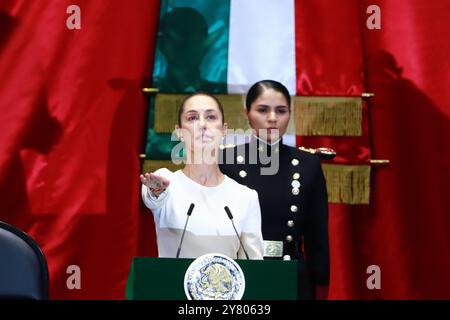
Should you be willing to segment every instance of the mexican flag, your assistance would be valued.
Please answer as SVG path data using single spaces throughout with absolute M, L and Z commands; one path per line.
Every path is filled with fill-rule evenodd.
M 292 95 L 296 95 L 295 28 L 294 0 L 249 0 L 243 1 L 231 0 L 195 1 L 177 0 L 162 2 L 156 57 L 153 77 L 155 86 L 162 92 L 180 93 L 201 90 L 213 93 L 244 94 L 251 84 L 262 79 L 274 79 L 286 85 Z

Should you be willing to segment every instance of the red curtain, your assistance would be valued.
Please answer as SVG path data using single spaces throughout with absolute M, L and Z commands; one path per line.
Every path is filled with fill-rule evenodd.
M 448 187 L 450 160 L 450 125 L 450 94 L 448 89 L 450 56 L 450 30 L 446 17 L 450 11 L 450 2 L 443 0 L 428 2 L 417 0 L 357 0 L 339 1 L 317 0 L 297 0 L 296 5 L 297 55 L 298 93 L 304 95 L 357 95 L 364 91 L 375 93 L 375 97 L 368 101 L 368 117 L 371 154 L 373 159 L 388 159 L 392 162 L 388 166 L 372 167 L 371 202 L 369 206 L 330 205 L 329 231 L 330 235 L 331 269 L 330 299 L 413 299 L 450 298 L 450 257 L 447 253 L 450 249 L 450 196 Z M 302 143 L 331 146 L 339 149 L 342 158 L 354 158 L 358 151 L 357 145 L 352 145 L 351 138 L 307 137 L 302 139 Z M 381 10 L 381 30 L 369 30 L 365 24 L 369 16 L 365 11 L 369 5 L 378 5 Z M 381 273 L 381 290 L 369 290 L 366 284 L 367 268 L 372 265 L 380 266 Z
M 0 219 L 17 226 L 32 236 L 43 249 L 49 264 L 51 298 L 90 298 L 117 299 L 124 298 L 126 279 L 132 257 L 136 255 L 155 255 L 152 217 L 141 212 L 139 190 L 140 161 L 138 155 L 142 152 L 146 126 L 147 102 L 140 89 L 150 81 L 159 8 L 159 2 L 143 0 L 130 2 L 121 0 L 103 1 L 2 1 L 0 5 L 0 73 L 2 77 L 0 84 Z M 69 290 L 66 285 L 67 269 L 72 264 L 81 268 L 81 290 Z M 81 10 L 81 30 L 68 30 L 65 20 L 71 15 L 65 12 L 70 5 L 78 5 Z
M 132 257 L 136 255 L 155 255 L 154 230 L 151 215 L 144 213 L 139 196 L 140 162 L 137 155 L 142 152 L 145 134 L 147 103 L 139 88 L 150 83 L 159 1 L 136 0 L 131 3 L 119 0 L 101 1 L 47 1 L 3 0 L 0 4 L 0 156 L 0 219 L 18 226 L 33 237 L 43 249 L 49 262 L 52 298 L 123 299 L 126 279 Z M 356 95 L 364 91 L 375 92 L 375 97 L 368 102 L 371 156 L 391 160 L 390 165 L 372 169 L 371 204 L 367 206 L 330 205 L 331 284 L 330 299 L 450 298 L 450 238 L 449 191 L 450 94 L 447 88 L 449 83 L 450 33 L 446 15 L 450 10 L 449 1 L 393 0 L 298 0 L 296 4 L 301 42 L 298 52 L 298 92 L 311 95 Z M 381 7 L 381 30 L 367 30 L 365 9 L 373 3 Z M 367 269 L 371 264 L 381 267 L 381 290 L 370 290 L 366 287 Z M 73 4 L 81 7 L 81 30 L 68 30 L 66 8 Z M 81 290 L 68 290 L 66 268 L 77 264 L 81 269 Z
M 372 189 L 372 204 L 366 220 L 359 223 L 369 223 L 371 231 L 365 237 L 371 237 L 374 244 L 371 251 L 365 254 L 366 263 L 378 263 L 382 269 L 384 287 L 379 295 L 384 298 L 450 299 L 450 257 L 447 253 L 450 249 L 450 194 L 448 184 L 450 176 L 450 92 L 447 87 L 450 82 L 450 43 L 444 39 L 450 38 L 450 28 L 446 20 L 450 11 L 450 2 L 443 0 L 429 2 L 418 0 L 384 1 L 363 1 L 362 5 L 379 4 L 382 14 L 382 29 L 378 31 L 363 30 L 366 77 L 368 90 L 376 94 L 371 107 L 372 148 L 374 158 L 386 158 L 391 160 L 391 165 L 374 170 Z

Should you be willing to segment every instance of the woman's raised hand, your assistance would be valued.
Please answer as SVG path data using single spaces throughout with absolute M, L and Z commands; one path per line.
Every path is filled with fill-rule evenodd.
M 157 197 L 169 186 L 170 182 L 169 180 L 161 176 L 159 176 L 153 173 L 145 173 L 140 175 L 140 177 L 142 184 L 143 184 L 149 188 L 149 193 L 150 191 L 153 196 Z

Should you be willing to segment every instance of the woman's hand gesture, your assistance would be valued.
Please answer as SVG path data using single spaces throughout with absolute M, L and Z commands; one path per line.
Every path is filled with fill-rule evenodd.
M 169 180 L 161 176 L 159 176 L 153 173 L 145 173 L 140 175 L 141 183 L 148 187 L 149 191 L 154 197 L 158 197 L 161 193 L 165 191 L 165 189 L 169 186 L 170 182 Z

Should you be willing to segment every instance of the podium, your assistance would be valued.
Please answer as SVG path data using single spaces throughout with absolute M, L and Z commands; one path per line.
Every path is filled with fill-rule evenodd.
M 126 293 L 127 300 L 187 300 L 184 290 L 184 279 L 185 273 L 189 266 L 195 259 L 134 257 L 132 263 L 127 282 Z M 244 273 L 246 286 L 242 300 L 295 300 L 297 297 L 297 261 L 267 260 L 245 260 L 239 259 L 235 260 Z

